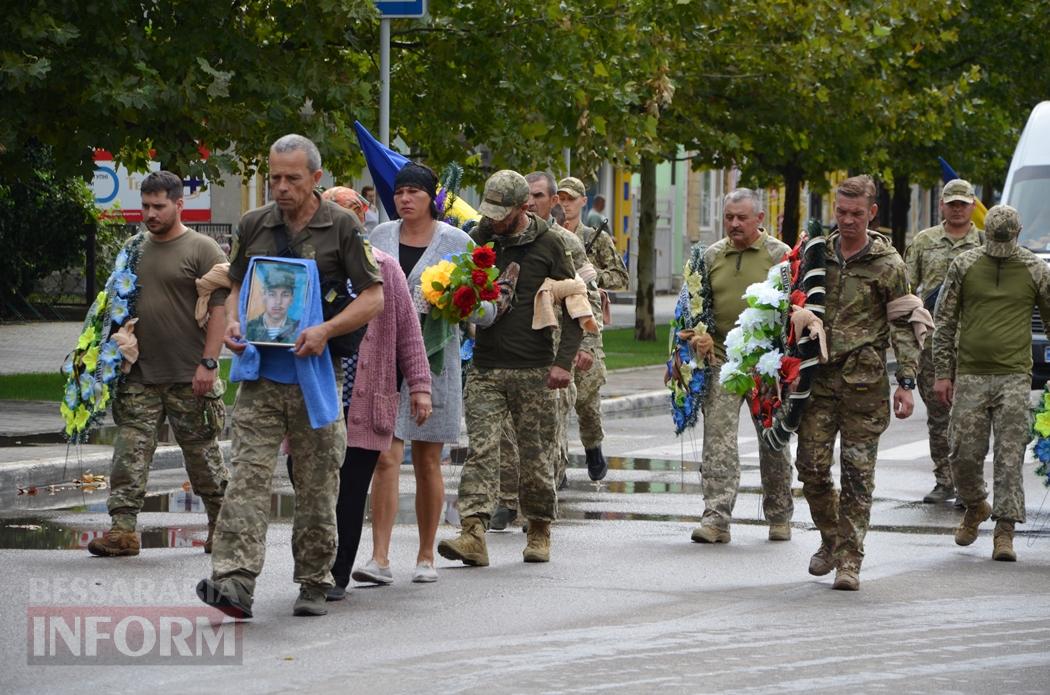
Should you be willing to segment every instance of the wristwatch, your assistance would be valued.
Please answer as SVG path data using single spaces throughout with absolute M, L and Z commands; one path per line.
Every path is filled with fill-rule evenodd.
M 916 389 L 916 382 L 914 378 L 910 377 L 897 377 L 897 383 L 899 387 L 910 391 Z
M 201 365 L 210 370 L 214 370 L 218 368 L 219 365 L 216 359 L 210 358 L 203 358 L 199 361 Z

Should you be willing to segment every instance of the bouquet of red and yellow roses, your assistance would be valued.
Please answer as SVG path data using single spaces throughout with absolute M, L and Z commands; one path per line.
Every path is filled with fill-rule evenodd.
M 431 316 L 441 318 L 450 323 L 459 323 L 478 309 L 481 302 L 494 300 L 499 297 L 499 289 L 494 283 L 500 272 L 494 266 L 496 255 L 491 243 L 480 247 L 470 241 L 467 252 L 450 256 L 425 269 L 421 276 L 421 288 L 424 299 L 431 305 Z M 483 306 L 478 314 L 485 313 Z

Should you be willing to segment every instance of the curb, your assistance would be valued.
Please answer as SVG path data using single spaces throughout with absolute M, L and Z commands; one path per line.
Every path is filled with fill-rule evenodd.
M 602 400 L 601 407 L 602 413 L 611 415 L 639 411 L 668 406 L 669 392 L 665 390 L 639 393 L 627 396 L 607 398 Z
M 11 463 L 0 466 L 0 491 L 30 483 L 38 485 L 60 482 L 64 472 L 66 478 L 89 472 L 108 476 L 111 470 L 113 454 L 111 450 L 84 455 L 79 461 L 73 455 L 68 459 L 64 457 L 45 458 Z M 184 463 L 180 447 L 176 445 L 158 446 L 152 460 L 150 470 L 162 470 L 182 468 Z M 218 443 L 224 459 L 229 465 L 231 445 L 230 440 L 223 440 Z

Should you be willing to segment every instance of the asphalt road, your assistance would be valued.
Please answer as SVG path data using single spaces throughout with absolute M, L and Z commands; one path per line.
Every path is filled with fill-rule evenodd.
M 0 683 L 3 692 L 180 692 L 525 693 L 704 693 L 743 692 L 1047 693 L 1050 688 L 1050 550 L 1046 493 L 1029 464 L 1025 471 L 1029 521 L 1016 543 L 1018 563 L 991 562 L 991 523 L 972 547 L 957 547 L 949 534 L 960 516 L 950 505 L 926 506 L 917 501 L 932 486 L 921 404 L 914 420 L 893 423 L 884 438 L 860 593 L 832 592 L 830 578 L 807 575 L 807 559 L 820 542 L 803 499 L 796 497 L 794 538 L 788 543 L 769 543 L 760 516 L 756 446 L 746 419 L 741 428 L 742 483 L 730 545 L 700 546 L 688 540 L 702 510 L 696 463 L 699 441 L 672 438 L 668 414 L 609 420 L 606 452 L 617 455 L 606 484 L 596 488 L 577 467 L 561 504 L 566 519 L 554 526 L 551 564 L 522 564 L 523 533 L 488 533 L 490 568 L 461 568 L 439 559 L 439 582 L 422 586 L 408 582 L 417 546 L 408 495 L 413 487 L 408 466 L 402 475 L 403 512 L 394 532 L 392 564 L 396 582 L 388 588 L 356 588 L 324 618 L 293 618 L 288 499 L 275 496 L 266 565 L 257 590 L 254 619 L 242 629 L 243 664 L 234 666 L 45 666 L 27 664 L 27 613 L 32 607 L 111 606 L 198 607 L 192 587 L 211 567 L 199 547 L 177 547 L 201 541 L 205 516 L 179 488 L 184 477 L 169 471 L 152 481 L 163 508 L 140 517 L 157 546 L 132 559 L 94 559 L 77 546 L 79 538 L 105 527 L 104 495 L 24 499 L 20 509 L 3 511 L 0 558 L 7 590 L 0 595 L 0 648 L 7 659 Z M 13 549 L 50 528 L 67 549 Z M 76 509 L 45 510 L 74 501 L 87 505 Z M 448 468 L 449 491 L 454 493 L 456 469 Z M 371 550 L 367 529 L 359 559 Z M 454 534 L 446 524 L 438 538 Z

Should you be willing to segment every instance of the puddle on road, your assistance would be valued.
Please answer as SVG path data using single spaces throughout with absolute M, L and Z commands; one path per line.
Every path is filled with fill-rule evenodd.
M 699 501 L 701 487 L 693 470 L 690 481 L 609 481 L 596 484 L 580 476 L 570 481 L 561 510 L 563 521 L 642 521 L 699 524 L 702 505 Z M 52 495 L 17 498 L 17 506 L 6 510 L 7 517 L 0 517 L 0 549 L 84 549 L 92 539 L 102 536 L 108 528 L 107 490 L 88 492 L 71 490 Z M 142 548 L 179 548 L 203 546 L 207 528 L 204 506 L 185 481 L 180 487 L 169 480 L 167 484 L 158 483 L 147 493 L 142 514 L 195 515 L 184 523 L 150 524 L 150 516 L 140 517 L 141 542 Z M 696 514 L 663 514 L 656 512 L 576 509 L 574 503 L 599 501 L 620 508 L 627 504 L 600 497 L 602 493 L 617 495 L 689 494 L 697 497 Z M 872 524 L 871 531 L 914 534 L 948 534 L 957 522 L 958 514 L 946 508 L 931 525 L 915 524 L 914 517 L 901 524 Z M 681 463 L 676 460 L 609 457 L 610 470 L 680 471 Z M 294 515 L 295 497 L 289 485 L 270 496 L 270 521 L 276 524 L 290 524 Z M 399 494 L 399 510 L 395 524 L 415 525 L 414 493 Z M 459 524 L 455 493 L 446 494 L 444 522 L 455 526 Z M 932 511 L 929 505 L 902 503 L 895 507 L 895 512 Z M 1019 530 L 1021 536 L 1050 537 L 1050 529 Z M 573 456 L 569 462 L 575 471 L 586 468 L 584 456 Z M 734 524 L 765 526 L 765 522 L 758 519 L 736 518 Z M 808 519 L 795 519 L 795 528 L 813 528 Z M 759 487 L 741 486 L 740 493 L 762 494 Z M 287 480 L 278 479 L 276 484 L 287 486 Z M 78 523 L 78 515 L 84 515 L 83 523 Z

